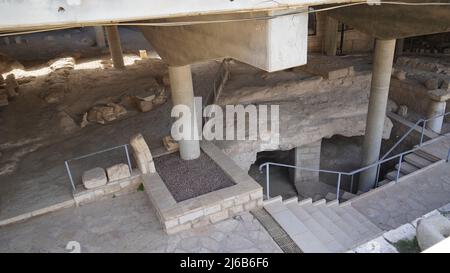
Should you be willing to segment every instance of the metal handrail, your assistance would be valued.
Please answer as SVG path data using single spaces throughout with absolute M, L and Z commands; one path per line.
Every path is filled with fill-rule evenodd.
M 380 159 L 384 159 L 388 155 L 405 139 L 410 133 L 418 127 L 420 123 L 423 123 L 421 127 L 421 134 L 420 139 L 419 146 L 422 146 L 423 142 L 424 133 L 426 124 L 429 121 L 437 118 L 444 117 L 450 114 L 450 112 L 446 112 L 448 113 L 440 114 L 428 119 L 420 119 L 394 144 Z
M 424 132 L 424 128 L 427 122 L 433 119 L 445 116 L 450 114 L 450 112 L 445 113 L 428 119 L 421 119 L 415 123 L 415 125 L 409 129 L 407 133 L 380 159 L 374 163 L 357 169 L 350 172 L 341 172 L 332 170 L 318 169 L 303 167 L 292 165 L 284 164 L 273 162 L 265 162 L 259 166 L 260 173 L 265 166 L 266 168 L 266 195 L 269 200 L 270 196 L 270 189 L 269 191 L 270 178 L 269 173 L 270 165 L 281 167 L 292 168 L 300 170 L 323 173 L 338 174 L 336 197 L 339 201 L 340 188 L 341 184 L 341 178 L 343 175 L 347 176 L 351 176 L 351 185 L 350 187 L 352 192 L 353 186 L 353 179 L 354 175 L 361 172 L 372 168 L 377 167 L 376 186 L 378 186 L 379 175 L 380 169 L 381 164 L 392 160 L 399 157 L 399 165 L 397 170 L 395 182 L 399 180 L 401 166 L 403 158 L 406 154 L 412 153 L 418 150 L 424 146 L 423 139 Z M 411 149 L 393 156 L 386 158 L 388 154 L 394 150 L 415 128 L 415 127 L 423 121 L 421 136 L 419 145 Z M 450 159 L 450 149 L 449 148 L 447 159 L 447 163 Z M 427 142 L 425 145 L 432 143 L 433 142 Z

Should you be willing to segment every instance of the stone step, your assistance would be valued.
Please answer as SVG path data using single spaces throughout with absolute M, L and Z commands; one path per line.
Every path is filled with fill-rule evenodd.
M 410 153 L 412 154 L 409 154 L 404 157 L 405 161 L 416 167 L 420 169 L 430 165 L 434 162 L 432 162 L 414 153 Z
M 438 161 L 441 160 L 441 159 L 423 150 L 417 150 L 413 153 L 417 155 L 426 159 L 433 163 Z
M 345 200 L 349 200 L 357 196 L 358 195 L 353 194 L 349 192 L 346 191 L 342 194 L 341 199 Z
M 333 236 L 336 241 L 346 249 L 351 248 L 353 244 L 352 241 L 353 240 L 349 235 L 339 228 L 339 226 L 323 212 L 323 208 L 328 208 L 324 205 L 320 205 L 316 206 L 305 206 L 306 212 L 310 214 L 312 218 L 313 218 Z
M 378 183 L 378 187 L 380 187 L 391 182 L 393 180 L 387 179 L 385 179 L 379 182 Z
M 401 167 L 401 173 L 406 174 L 404 175 L 412 173 L 418 170 L 418 168 L 414 166 L 407 162 L 402 162 Z M 395 169 L 398 170 L 399 165 L 398 162 L 395 166 Z
M 364 222 L 362 222 L 357 218 L 355 218 L 354 212 L 348 208 L 353 208 L 350 206 L 338 206 L 340 207 L 336 207 L 332 208 L 336 214 L 342 218 L 342 220 L 347 222 L 348 224 L 352 226 L 352 228 L 358 232 L 360 236 L 366 236 L 369 231 L 368 227 L 366 226 Z
M 329 233 L 327 229 L 320 224 L 311 214 L 306 211 L 306 206 L 311 211 L 317 210 L 317 206 L 312 205 L 308 205 L 300 206 L 291 203 L 286 206 L 295 216 L 300 221 L 314 234 L 316 238 L 319 238 L 320 242 L 327 247 L 330 252 L 341 252 L 345 250 L 345 247 L 340 244 L 334 237 L 333 235 Z
M 305 224 L 298 219 L 281 201 L 277 200 L 266 205 L 264 207 L 268 212 L 278 223 L 286 232 L 302 251 L 308 253 L 324 253 L 331 252 L 305 225 Z
M 374 224 L 366 217 L 359 212 L 359 211 L 354 208 L 350 206 L 346 207 L 346 208 L 350 214 L 354 216 L 354 218 L 359 220 L 366 228 L 368 231 L 367 237 L 368 236 L 376 236 L 383 232 L 381 229 L 380 229 Z
M 397 176 L 397 170 L 393 170 L 395 171 L 392 171 L 386 174 L 385 178 L 391 180 L 391 181 L 395 181 Z M 404 174 L 403 175 L 400 171 L 399 178 L 403 176 Z
M 319 207 L 319 210 L 331 220 L 334 224 L 338 226 L 340 230 L 341 230 L 351 238 L 351 243 L 353 246 L 362 239 L 362 235 L 356 230 L 353 227 L 348 221 L 344 221 L 342 217 L 335 212 L 334 210 L 329 207 Z

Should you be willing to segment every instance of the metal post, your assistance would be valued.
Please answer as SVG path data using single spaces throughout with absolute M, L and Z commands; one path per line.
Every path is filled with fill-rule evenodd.
M 379 176 L 382 162 L 381 164 L 380 162 L 377 166 L 377 173 L 375 183 L 376 188 L 378 186 L 379 178 Z
M 341 180 L 341 173 L 339 173 L 338 176 L 337 192 L 336 194 L 337 196 L 337 200 L 339 201 L 340 188 Z
M 266 167 L 266 191 L 267 199 L 270 199 L 269 188 L 269 183 L 270 185 L 269 181 L 270 177 L 269 176 L 269 164 L 267 164 Z
M 131 175 L 132 171 L 132 168 L 129 154 L 128 147 L 127 148 L 128 144 L 125 144 L 124 146 L 126 154 L 128 165 L 130 173 Z
M 422 146 L 423 139 L 425 127 L 427 120 L 424 120 L 422 127 L 420 141 L 419 146 Z
M 74 192 L 75 190 L 74 182 L 73 180 L 70 169 L 68 163 L 68 161 L 65 161 L 65 164 L 68 175 L 73 189 Z
M 397 173 L 395 182 L 397 182 L 399 177 L 402 163 L 403 154 L 401 154 L 399 158 L 399 163 Z
M 450 147 L 447 155 L 447 159 L 446 162 L 448 163 L 450 159 Z
M 351 179 L 350 192 L 353 193 L 353 189 L 354 179 L 354 174 L 352 174 L 351 177 Z

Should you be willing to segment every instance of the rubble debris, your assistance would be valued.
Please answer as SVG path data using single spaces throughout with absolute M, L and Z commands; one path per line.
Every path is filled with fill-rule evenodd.
M 163 137 L 163 144 L 167 151 L 173 153 L 171 152 L 175 152 L 179 150 L 179 144 L 170 136 L 167 136 Z
M 152 101 L 144 100 L 139 100 L 137 103 L 138 107 L 141 112 L 147 112 L 152 110 L 153 108 L 153 103 Z M 154 98 L 154 95 L 153 96 Z
M 157 172 L 156 171 L 152 155 L 148 146 L 143 136 L 139 133 L 131 138 L 130 143 L 131 146 L 133 150 L 133 155 L 135 159 L 137 165 L 142 174 L 153 173 Z
M 82 182 L 85 188 L 87 189 L 91 189 L 106 185 L 107 181 L 107 177 L 104 169 L 99 167 L 95 167 L 97 168 L 94 168 L 84 172 L 82 176 Z
M 127 113 L 126 109 L 122 106 L 118 104 L 114 103 L 108 103 L 108 104 L 101 106 L 95 106 L 90 109 L 87 113 L 87 121 L 91 122 L 95 122 L 101 124 L 105 124 L 106 122 L 110 122 L 126 114 Z
M 67 57 L 63 58 L 60 58 L 51 60 L 48 62 L 49 66 L 52 71 L 56 71 L 62 69 L 66 69 L 70 70 L 74 69 L 75 63 L 75 59 L 72 57 Z
M 387 107 L 386 111 L 388 112 L 392 112 L 393 113 L 397 112 L 399 107 L 398 106 L 396 102 L 390 99 L 389 99 L 387 103 Z
M 424 84 L 425 84 L 425 87 L 429 90 L 434 90 L 439 88 L 439 79 L 435 78 L 429 78 L 431 79 L 427 79 Z
M 126 178 L 131 176 L 129 168 L 129 166 L 125 164 L 121 163 L 112 166 L 106 169 L 107 175 L 110 182 Z
M 163 104 L 167 101 L 168 95 L 167 97 L 166 91 L 164 87 L 163 87 L 159 89 L 155 95 L 156 97 L 152 100 L 153 104 L 153 105 L 157 106 Z
M 408 107 L 405 105 L 400 105 L 398 109 L 397 114 L 403 117 L 406 117 L 408 112 Z
M 6 85 L 6 90 L 10 98 L 16 97 L 18 95 L 18 91 L 19 85 L 15 78 L 15 75 L 13 74 L 8 74 L 5 81 Z
M 6 73 L 14 69 L 24 69 L 24 67 L 21 63 L 14 59 L 8 56 L 1 53 L 0 54 L 0 74 Z
M 99 63 L 101 64 L 101 68 L 104 69 L 108 69 L 113 68 L 113 64 L 111 60 L 103 60 Z
M 139 54 L 141 59 L 148 59 L 148 57 L 147 50 L 139 50 Z
M 392 74 L 394 78 L 398 79 L 399 80 L 405 80 L 406 78 L 407 73 L 403 70 L 398 69 L 394 69 Z

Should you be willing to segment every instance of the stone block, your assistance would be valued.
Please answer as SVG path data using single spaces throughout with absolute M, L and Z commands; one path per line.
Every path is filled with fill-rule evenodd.
M 82 180 L 83 184 L 86 189 L 91 189 L 99 187 L 105 185 L 107 182 L 107 177 L 104 169 L 99 167 L 86 171 L 82 176 Z
M 179 144 L 170 136 L 166 136 L 164 137 L 163 138 L 163 144 L 167 151 L 171 152 L 175 152 L 179 150 Z
M 234 204 L 234 197 L 230 198 L 229 198 L 222 201 L 222 209 L 224 209 L 232 207 Z
M 135 159 L 138 166 L 138 168 L 141 172 L 143 174 L 151 173 L 155 173 L 156 169 L 154 164 L 152 155 L 148 146 L 145 141 L 144 136 L 143 138 L 142 134 L 138 134 L 134 136 L 130 139 L 130 144 L 133 150 L 133 155 Z
M 244 204 L 244 209 L 245 211 L 249 211 L 255 209 L 257 205 L 257 201 L 255 200 L 253 200 L 249 202 Z
M 436 89 L 434 90 L 428 91 L 428 96 L 433 100 L 439 102 L 443 102 L 448 100 L 449 98 L 450 100 L 450 90 L 444 89 Z
M 238 205 L 233 207 L 232 206 L 229 210 L 229 214 L 231 215 L 234 215 L 244 211 L 243 206 L 244 205 Z
M 243 194 L 238 196 L 237 196 L 235 200 L 235 205 L 240 205 L 246 203 L 250 201 L 250 196 L 247 194 Z
M 165 221 L 164 224 L 165 229 L 169 229 L 174 227 L 178 225 L 179 224 L 178 219 L 173 219 L 171 220 Z
M 228 210 L 223 210 L 209 216 L 211 223 L 215 223 L 226 219 L 228 218 Z
M 401 240 L 413 240 L 416 235 L 416 231 L 415 227 L 408 223 L 401 226 L 393 230 L 391 230 L 383 234 L 383 236 L 387 241 L 391 243 L 395 243 Z
M 204 215 L 209 215 L 217 212 L 221 210 L 221 205 L 219 204 L 216 205 L 207 207 L 204 210 Z
M 263 194 L 261 189 L 259 189 L 251 193 L 250 194 L 250 199 L 253 200 L 259 199 L 263 197 Z
M 179 218 L 180 225 L 181 224 L 183 224 L 187 222 L 192 221 L 200 217 L 204 216 L 204 214 L 203 210 L 197 210 L 184 215 Z
M 138 107 L 141 112 L 148 112 L 152 110 L 153 108 L 153 102 L 151 101 L 141 100 L 137 102 Z
M 121 163 L 112 166 L 106 169 L 107 174 L 109 181 L 114 181 L 126 178 L 131 176 L 129 168 L 129 166 L 125 164 Z
M 188 223 L 178 225 L 168 229 L 166 229 L 167 234 L 174 234 L 178 232 L 186 230 L 191 229 L 192 225 L 189 221 Z
M 207 217 L 203 217 L 205 218 L 198 219 L 192 223 L 192 228 L 196 228 L 205 226 L 209 224 L 210 224 L 209 218 Z

